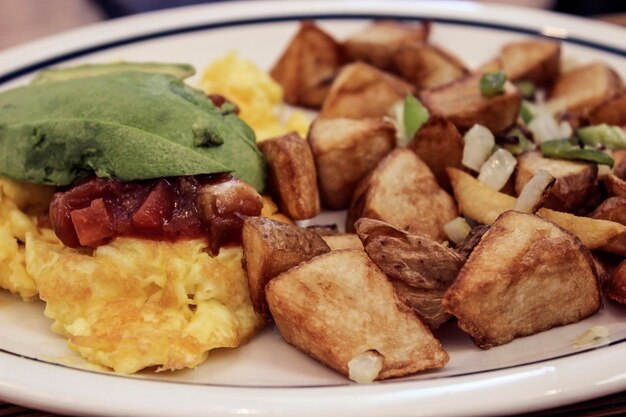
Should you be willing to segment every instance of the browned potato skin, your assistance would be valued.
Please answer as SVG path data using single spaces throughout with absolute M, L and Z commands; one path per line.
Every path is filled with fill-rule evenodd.
M 406 93 L 413 93 L 413 86 L 398 77 L 361 62 L 357 62 L 343 67 L 334 81 L 321 109 L 320 117 L 337 118 L 341 117 L 358 119 L 369 117 L 382 117 L 387 115 L 392 105 L 405 98 Z
M 278 197 L 278 203 L 282 211 L 295 220 L 300 220 L 314 217 L 320 213 L 320 205 L 315 164 L 311 150 L 306 140 L 302 139 L 297 133 L 293 132 L 285 135 L 265 140 L 256 144 L 267 160 L 269 171 L 269 187 L 273 194 Z
M 622 261 L 619 265 L 613 272 L 608 283 L 606 291 L 606 295 L 611 299 L 617 302 L 622 304 L 626 304 L 626 261 Z
M 432 114 L 438 114 L 450 120 L 461 132 L 465 132 L 475 124 L 480 124 L 488 128 L 495 133 L 500 133 L 514 124 L 517 118 L 521 104 L 522 96 L 512 83 L 506 81 L 503 94 L 490 97 L 482 96 L 479 85 L 482 74 L 473 74 L 443 86 L 422 91 L 419 96 L 422 102 Z
M 322 200 L 327 207 L 335 210 L 347 208 L 357 183 L 370 171 L 376 166 L 378 162 L 396 146 L 396 130 L 392 123 L 379 118 L 370 118 L 357 120 L 342 118 L 316 119 L 309 130 L 308 139 L 317 169 L 319 187 Z
M 478 347 L 486 349 L 507 343 L 517 337 L 530 335 L 558 326 L 576 322 L 596 312 L 601 307 L 601 297 L 596 267 L 590 252 L 577 237 L 552 223 L 530 214 L 513 211 L 507 211 L 500 216 L 482 238 L 461 270 L 457 279 L 444 296 L 443 304 L 447 311 L 457 317 L 460 328 L 467 332 Z
M 603 123 L 618 126 L 626 126 L 626 91 L 624 91 L 609 99 L 590 111 L 588 118 L 591 125 L 601 124 Z
M 592 218 L 611 221 L 626 225 L 626 196 L 615 196 L 607 198 L 588 216 Z M 602 247 L 602 250 L 617 254 L 622 256 L 626 256 L 626 233 L 622 233 Z
M 408 42 L 425 42 L 428 38 L 430 26 L 429 22 L 418 24 L 407 24 L 389 20 L 383 20 L 372 23 L 361 31 L 354 34 L 344 42 L 343 46 L 347 59 L 351 61 L 361 61 L 386 71 L 391 71 L 394 67 L 394 57 L 402 45 Z
M 557 179 L 545 202 L 544 207 L 559 211 L 572 212 L 586 204 L 596 184 L 598 169 L 597 164 L 554 159 L 542 157 L 541 153 L 534 151 L 521 155 L 518 159 L 517 174 L 515 180 L 515 191 L 518 196 L 523 188 L 539 169 L 544 169 Z
M 242 232 L 243 259 L 242 263 L 248 279 L 251 301 L 256 312 L 267 318 L 270 316 L 265 296 L 265 286 L 272 279 L 281 273 L 305 261 L 323 253 L 329 252 L 330 248 L 317 233 L 294 225 L 290 225 L 262 217 L 249 217 L 244 220 Z
M 365 251 L 374 262 L 387 276 L 391 281 L 400 297 L 431 329 L 435 329 L 449 319 L 450 315 L 444 311 L 441 301 L 444 293 L 456 278 L 465 259 L 450 248 L 423 237 L 407 233 L 381 221 L 365 218 L 361 218 L 356 222 L 355 227 L 359 236 L 363 243 Z
M 381 161 L 375 169 L 357 186 L 348 213 L 346 229 L 352 231 L 356 220 L 363 217 L 381 220 L 410 233 L 424 236 L 439 242 L 447 239 L 442 227 L 457 216 L 457 207 L 452 197 L 439 187 L 434 176 L 426 164 L 410 149 L 400 148 L 393 151 Z
M 426 163 L 435 176 L 439 185 L 447 191 L 451 191 L 450 181 L 446 171 L 447 167 L 461 168 L 464 143 L 463 139 L 458 130 L 451 122 L 439 115 L 431 115 L 428 120 L 418 131 L 408 146 L 412 150 Z
M 286 49 L 281 57 L 270 72 L 271 76 L 284 88 L 284 100 L 289 104 L 315 108 L 320 108 L 328 93 L 332 80 L 344 61 L 342 48 L 332 37 L 311 21 L 303 21 L 299 30 Z
M 383 367 L 377 378 L 379 380 L 411 374 L 422 370 L 440 368 L 448 361 L 448 355 L 442 348 L 438 340 L 433 337 L 430 331 L 397 296 L 387 278 L 362 250 L 338 250 L 316 257 L 289 270 L 272 280 L 266 287 L 267 300 L 276 324 L 283 338 L 289 343 L 342 374 L 348 376 L 348 362 L 358 354 L 371 350 L 378 352 L 383 358 Z
M 364 250 L 362 242 L 356 234 L 348 233 L 336 233 L 338 234 L 324 235 L 322 236 L 323 240 L 327 243 L 331 250 L 354 249 L 359 250 Z
M 438 87 L 458 79 L 470 73 L 461 60 L 443 49 L 434 45 L 418 42 L 410 42 L 403 45 L 394 56 L 393 67 L 393 71 L 398 74 L 403 78 L 411 82 L 418 91 L 430 88 Z
M 608 174 L 604 179 L 604 184 L 607 191 L 608 195 L 613 196 L 626 197 L 626 181 L 613 174 Z

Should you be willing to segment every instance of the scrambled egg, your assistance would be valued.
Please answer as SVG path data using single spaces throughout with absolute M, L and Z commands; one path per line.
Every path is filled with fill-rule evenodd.
M 300 112 L 292 112 L 283 125 L 280 112 L 284 110 L 282 87 L 252 62 L 239 58 L 235 52 L 232 52 L 209 65 L 202 75 L 201 86 L 205 93 L 213 93 L 220 94 L 236 104 L 240 111 L 239 116 L 253 128 L 259 141 L 293 131 L 298 132 L 302 137 L 306 137 L 310 121 Z
M 0 190 L 0 286 L 27 299 L 39 297 L 46 302 L 45 315 L 53 320 L 52 330 L 68 339 L 69 346 L 90 362 L 110 368 L 117 372 L 129 374 L 151 366 L 158 366 L 160 371 L 195 367 L 206 358 L 209 350 L 220 347 L 235 347 L 243 343 L 262 327 L 264 320 L 253 311 L 250 301 L 247 280 L 241 265 L 242 251 L 241 247 L 223 248 L 216 258 L 205 253 L 207 242 L 199 239 L 170 243 L 131 238 L 118 238 L 109 244 L 90 251 L 68 248 L 61 244 L 51 230 L 37 228 L 35 218 L 21 211 L 4 190 L 6 182 L 2 180 Z M 28 202 L 28 185 L 12 184 L 22 197 L 22 203 Z M 277 218 L 276 206 L 267 199 L 263 214 Z

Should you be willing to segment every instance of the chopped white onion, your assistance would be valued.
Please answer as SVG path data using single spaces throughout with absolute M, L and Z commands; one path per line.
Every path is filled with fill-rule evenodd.
M 528 125 L 528 129 L 532 132 L 535 143 L 539 144 L 546 141 L 559 138 L 560 129 L 555 120 L 552 116 L 544 113 L 538 113 L 530 122 Z
M 594 326 L 586 330 L 577 337 L 572 343 L 573 347 L 580 347 L 591 344 L 597 344 L 601 343 L 608 342 L 609 330 L 604 326 L 597 325 L 599 326 Z
M 464 146 L 462 162 L 463 165 L 477 172 L 480 171 L 482 165 L 490 156 L 495 145 L 495 138 L 491 131 L 487 128 L 476 123 L 464 136 Z
M 508 151 L 505 149 L 501 148 L 495 151 L 491 156 L 482 166 L 479 173 L 478 180 L 495 190 L 500 190 L 507 182 L 514 170 L 518 160 Z
M 349 379 L 350 379 L 358 383 L 371 383 L 376 379 L 383 367 L 383 356 L 375 350 L 368 350 L 357 355 L 348 362 Z
M 457 245 L 461 243 L 467 236 L 470 232 L 471 228 L 467 222 L 463 217 L 457 217 L 444 225 L 443 229 L 447 236 L 450 241 Z
M 406 129 L 404 125 L 404 100 L 400 100 L 393 104 L 388 112 L 390 116 L 389 115 L 389 120 L 395 125 L 396 129 L 396 133 L 397 143 L 399 147 L 404 147 L 408 145 L 412 138 L 409 138 L 406 133 Z
M 533 213 L 539 209 L 543 199 L 545 190 L 555 182 L 555 177 L 551 175 L 547 170 L 539 169 L 521 191 L 517 200 L 514 210 L 530 213 Z

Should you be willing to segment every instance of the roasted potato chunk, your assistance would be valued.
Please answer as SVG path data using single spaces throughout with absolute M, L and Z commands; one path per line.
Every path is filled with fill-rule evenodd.
M 266 158 L 269 169 L 269 188 L 276 197 L 281 210 L 294 219 L 300 220 L 314 217 L 320 213 L 320 206 L 316 172 L 313 156 L 307 141 L 303 139 L 296 133 L 292 133 L 262 141 L 257 146 Z
M 601 307 L 601 297 L 596 268 L 590 252 L 577 237 L 554 224 L 535 215 L 513 211 L 507 211 L 498 217 L 490 229 L 482 238 L 461 270 L 457 279 L 445 294 L 443 304 L 447 311 L 457 317 L 459 327 L 467 333 L 478 347 L 486 349 L 507 343 L 517 337 L 534 334 L 558 326 L 576 322 L 596 312 Z
M 436 329 L 451 317 L 444 311 L 441 301 L 444 293 L 456 278 L 459 271 L 466 259 L 451 249 L 427 238 L 407 233 L 381 221 L 363 218 L 356 222 L 355 227 L 367 254 L 392 282 L 399 296 L 431 329 Z
M 266 287 L 267 300 L 278 329 L 285 340 L 343 375 L 349 376 L 348 363 L 358 355 L 373 350 L 383 357 L 383 366 L 375 379 L 379 380 L 411 374 L 422 370 L 440 368 L 448 361 L 448 355 L 442 348 L 438 340 L 433 337 L 430 331 L 396 295 L 392 286 L 384 275 L 362 250 L 340 250 L 319 256 L 284 273 L 272 280 Z
M 573 69 L 559 76 L 553 85 L 547 105 L 555 111 L 566 111 L 585 115 L 604 103 L 620 94 L 624 91 L 624 85 L 618 74 L 614 70 L 602 63 L 593 63 Z
M 316 119 L 310 129 L 308 138 L 317 169 L 320 192 L 322 200 L 330 209 L 342 209 L 347 207 L 358 181 L 376 166 L 378 162 L 396 146 L 396 131 L 393 123 L 377 118 L 358 119 L 334 118 L 332 119 Z
M 394 72 L 398 74 L 403 78 L 411 82 L 418 91 L 430 88 L 438 87 L 458 79 L 468 74 L 469 72 L 461 60 L 443 49 L 434 45 L 416 42 L 411 42 L 403 45 L 394 56 Z
M 623 91 L 599 105 L 589 112 L 588 118 L 591 125 L 601 124 L 605 123 L 606 124 L 620 126 L 626 126 L 626 91 Z
M 555 177 L 556 181 L 543 205 L 548 208 L 560 211 L 572 212 L 584 205 L 587 201 L 596 184 L 598 169 L 597 164 L 547 158 L 543 157 L 540 152 L 529 152 L 518 157 L 517 175 L 515 181 L 515 189 L 517 196 L 539 169 L 545 170 Z
M 375 22 L 354 34 L 345 41 L 343 45 L 347 58 L 351 61 L 361 61 L 384 70 L 392 70 L 394 66 L 394 57 L 402 45 L 408 42 L 423 42 L 427 40 L 429 32 L 429 23 L 413 24 L 409 24 L 388 20 L 384 20 Z
M 612 273 L 607 286 L 606 290 L 606 294 L 609 298 L 622 304 L 626 304 L 626 261 L 622 261 L 616 269 Z
M 459 210 L 466 216 L 473 219 L 482 224 L 492 224 L 499 215 L 515 206 L 516 201 L 514 197 L 495 191 L 465 172 L 450 167 L 448 171 L 456 200 L 459 206 Z M 609 221 L 587 218 L 543 208 L 536 213 L 541 217 L 555 223 L 579 237 L 585 246 L 591 249 L 598 249 L 622 233 L 626 232 L 626 227 L 618 223 Z
M 611 197 L 602 202 L 589 216 L 591 218 L 611 221 L 626 225 L 626 197 L 622 196 L 617 196 L 615 197 Z M 617 254 L 622 256 L 626 256 L 626 233 L 622 233 L 600 248 L 601 250 Z
M 323 240 L 327 243 L 331 250 L 354 249 L 363 250 L 363 245 L 360 239 L 356 234 L 348 233 L 336 233 L 338 234 L 322 235 Z
M 446 170 L 447 167 L 461 168 L 464 144 L 463 139 L 454 124 L 441 116 L 437 115 L 431 115 L 428 120 L 418 131 L 408 146 L 412 150 L 422 159 L 434 174 L 439 185 L 446 190 L 451 190 L 450 182 Z
M 356 220 L 363 217 L 381 220 L 410 233 L 420 235 L 440 242 L 447 239 L 442 227 L 457 216 L 457 207 L 452 197 L 439 187 L 434 176 L 425 163 L 412 150 L 400 148 L 393 151 L 381 161 L 368 177 L 364 178 L 355 191 L 348 214 L 346 229 L 351 231 Z
M 626 197 L 626 181 L 613 174 L 609 174 L 604 178 L 603 182 L 607 192 L 609 196 L 613 196 Z
M 290 225 L 262 217 L 249 217 L 244 220 L 242 232 L 242 243 L 244 254 L 242 262 L 247 275 L 250 291 L 250 297 L 255 311 L 265 317 L 269 317 L 269 310 L 267 306 L 265 295 L 265 286 L 272 279 L 281 273 L 311 258 L 330 251 L 329 247 L 317 233 L 294 225 Z
M 271 71 L 271 75 L 283 88 L 285 101 L 290 104 L 316 108 L 320 108 L 328 93 L 331 83 L 343 62 L 343 55 L 341 47 L 333 38 L 314 23 L 309 21 L 303 21 L 299 30 Z
M 559 74 L 560 70 L 560 42 L 538 40 L 525 40 L 510 43 L 503 46 L 498 57 L 482 67 L 479 72 L 491 72 L 500 70 L 505 72 L 509 80 L 514 81 L 531 81 L 537 85 L 550 85 Z
M 357 62 L 343 67 L 341 71 L 334 81 L 322 108 L 320 116 L 327 118 L 337 118 L 342 117 L 358 119 L 368 117 L 382 117 L 387 115 L 393 104 L 403 99 L 407 93 L 413 92 L 413 87 L 405 81 L 401 79 L 362 62 Z
M 480 124 L 488 128 L 494 133 L 500 133 L 514 124 L 518 116 L 522 98 L 520 93 L 510 81 L 505 83 L 503 94 L 490 97 L 482 96 L 479 85 L 481 74 L 474 74 L 437 88 L 425 90 L 420 93 L 420 98 L 423 104 L 428 108 L 431 113 L 438 114 L 450 120 L 461 132 L 465 132 L 475 124 Z

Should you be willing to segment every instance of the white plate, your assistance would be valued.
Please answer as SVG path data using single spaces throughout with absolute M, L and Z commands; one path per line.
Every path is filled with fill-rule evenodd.
M 478 350 L 451 324 L 437 332 L 452 360 L 443 370 L 370 385 L 354 385 L 284 343 L 275 330 L 269 328 L 243 348 L 215 352 L 197 370 L 155 375 L 148 372 L 129 378 L 93 371 L 66 347 L 64 340 L 52 334 L 41 303 L 26 304 L 4 292 L 0 293 L 0 399 L 58 413 L 85 415 L 169 416 L 173 415 L 212 416 L 251 414 L 278 416 L 324 416 L 328 415 L 393 416 L 489 414 L 511 413 L 552 407 L 626 389 L 626 309 L 609 302 L 601 312 L 580 323 L 558 328 L 487 351 Z M 116 60 L 180 61 L 193 63 L 199 70 L 212 60 L 233 49 L 268 70 L 303 18 L 314 18 L 339 39 L 365 25 L 368 19 L 385 16 L 411 19 L 434 18 L 433 40 L 458 54 L 471 67 L 493 56 L 504 42 L 542 33 L 565 38 L 563 53 L 583 61 L 604 60 L 626 77 L 625 30 L 608 25 L 539 11 L 451 2 L 309 2 L 232 3 L 159 12 L 100 24 L 6 51 L 0 55 L 0 88 L 25 83 L 33 72 L 45 66 Z M 610 330 L 610 341 L 598 346 L 575 350 L 570 342 L 583 331 L 600 323 Z

